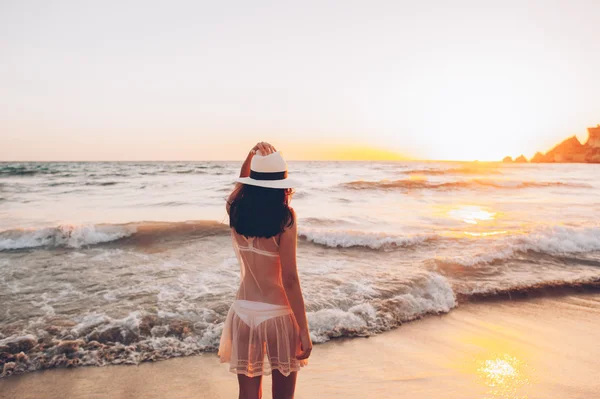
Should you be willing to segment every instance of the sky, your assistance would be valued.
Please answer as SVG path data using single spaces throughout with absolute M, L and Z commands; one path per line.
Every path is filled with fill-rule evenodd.
M 537 151 L 546 151 L 561 140 L 575 134 L 583 143 L 587 137 L 586 128 L 600 122 L 600 1 L 455 0 L 451 1 L 284 1 L 89 1 L 85 0 L 57 1 L 0 0 L 0 161 L 95 160 L 233 160 L 243 158 L 257 141 L 269 141 L 289 159 L 382 159 L 501 160 L 505 155 L 530 157 Z

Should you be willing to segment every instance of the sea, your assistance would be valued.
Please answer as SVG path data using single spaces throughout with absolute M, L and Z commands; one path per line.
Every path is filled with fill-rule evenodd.
M 92 365 L 127 364 L 200 354 L 215 355 L 224 321 L 239 284 L 239 266 L 232 248 L 225 203 L 240 169 L 241 162 L 40 162 L 0 163 L 0 368 L 14 362 L 3 375 L 49 368 Z M 534 295 L 549 295 L 566 290 L 580 293 L 600 288 L 600 164 L 516 164 L 469 162 L 385 162 L 289 161 L 289 175 L 303 183 L 295 191 L 291 204 L 299 218 L 298 266 L 312 340 L 317 344 L 340 337 L 368 337 L 420 318 L 447 313 L 464 303 L 484 300 L 494 304 Z

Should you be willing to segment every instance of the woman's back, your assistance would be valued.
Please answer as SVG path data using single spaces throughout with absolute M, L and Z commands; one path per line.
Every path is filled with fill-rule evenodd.
M 241 274 L 240 285 L 236 298 L 245 300 L 261 302 L 280 305 L 289 305 L 285 290 L 282 283 L 281 272 L 281 264 L 279 252 L 279 235 L 267 238 L 263 237 L 246 237 L 238 233 L 232 228 L 232 239 L 234 248 L 239 261 Z

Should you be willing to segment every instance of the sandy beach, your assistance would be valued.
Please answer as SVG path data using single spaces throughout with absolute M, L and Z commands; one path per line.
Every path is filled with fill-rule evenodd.
M 600 322 L 600 294 L 575 294 L 541 298 L 472 303 L 463 305 L 446 315 L 427 317 L 374 337 L 336 340 L 315 347 L 309 365 L 301 371 L 296 398 L 302 398 L 518 398 L 600 398 L 600 381 L 596 378 L 600 365 L 600 346 L 597 329 Z M 237 398 L 237 381 L 218 360 L 214 353 L 202 355 L 131 366 L 86 367 L 72 370 L 56 369 L 9 377 L 0 381 L 0 397 L 9 399 L 106 398 L 116 399 L 151 398 Z M 270 376 L 263 383 L 264 398 L 270 398 Z

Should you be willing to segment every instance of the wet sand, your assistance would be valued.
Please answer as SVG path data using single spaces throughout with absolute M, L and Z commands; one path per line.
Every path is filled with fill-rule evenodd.
M 446 398 L 492 398 L 531 399 L 538 398 L 583 399 L 600 398 L 600 302 L 600 294 L 578 294 L 541 298 L 483 302 L 463 305 L 446 315 L 430 317 L 403 325 L 399 329 L 368 338 L 336 340 L 315 347 L 308 366 L 300 372 L 296 398 Z M 0 398 L 39 399 L 87 398 L 91 399 L 176 398 L 237 398 L 237 380 L 218 360 L 215 353 L 131 366 L 113 366 L 50 370 L 9 377 L 0 381 Z M 270 398 L 270 376 L 264 379 L 264 398 Z

